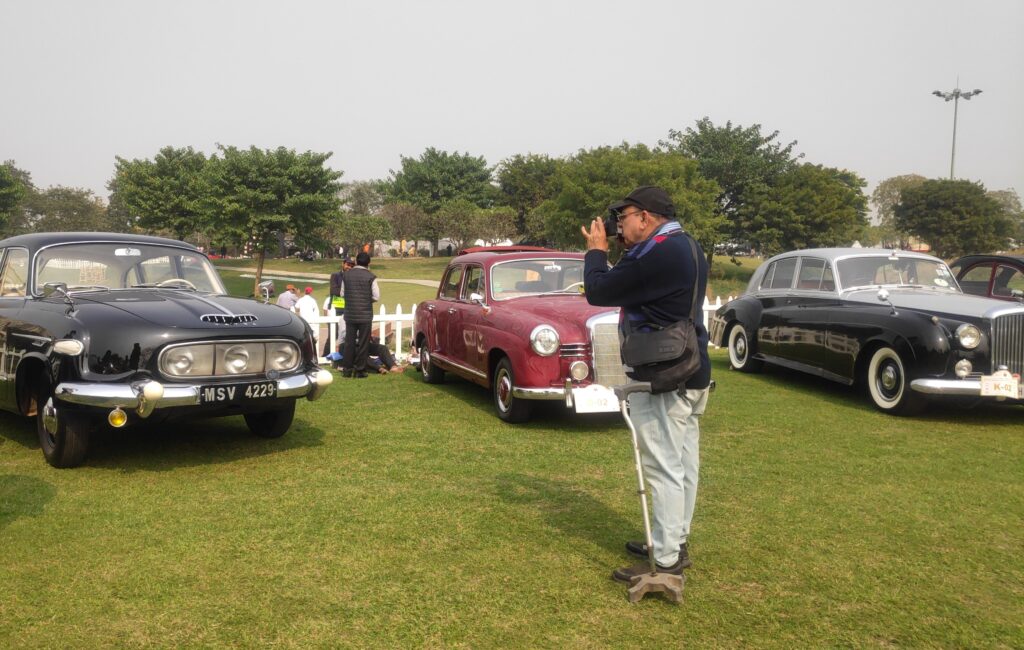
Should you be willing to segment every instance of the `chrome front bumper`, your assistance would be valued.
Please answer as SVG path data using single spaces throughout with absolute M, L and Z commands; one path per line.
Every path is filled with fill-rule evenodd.
M 148 417 L 155 409 L 179 406 L 195 406 L 201 403 L 200 392 L 204 386 L 199 385 L 165 384 L 151 380 L 130 383 L 61 382 L 53 393 L 57 399 L 70 403 L 96 407 L 134 409 L 140 417 Z M 333 377 L 328 370 L 318 370 L 312 373 L 295 375 L 277 380 L 276 398 L 294 398 L 305 397 L 311 401 L 318 399 L 333 381 Z
M 981 391 L 981 383 L 979 379 L 966 378 L 953 380 L 945 379 L 917 379 L 912 381 L 910 386 L 912 390 L 923 394 L 949 396 L 964 396 L 983 397 Z M 1005 399 L 1003 398 L 989 398 L 993 399 Z

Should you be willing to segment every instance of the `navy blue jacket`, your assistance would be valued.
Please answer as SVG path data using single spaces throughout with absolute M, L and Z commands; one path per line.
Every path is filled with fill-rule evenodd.
M 692 305 L 695 269 L 699 274 L 697 285 L 697 318 L 694 324 L 700 345 L 701 369 L 686 382 L 686 389 L 699 389 L 709 387 L 711 375 L 707 348 L 709 337 L 703 321 L 702 304 L 706 292 L 708 265 L 700 246 L 696 243 L 697 257 L 696 266 L 687 236 L 678 226 L 677 222 L 670 221 L 649 238 L 631 248 L 613 268 L 608 269 L 607 253 L 595 248 L 585 254 L 584 285 L 588 303 L 599 306 L 617 306 L 622 308 L 622 318 L 629 318 L 633 323 L 652 322 L 660 326 L 666 326 L 690 317 Z M 648 314 L 642 312 L 641 307 L 646 307 Z

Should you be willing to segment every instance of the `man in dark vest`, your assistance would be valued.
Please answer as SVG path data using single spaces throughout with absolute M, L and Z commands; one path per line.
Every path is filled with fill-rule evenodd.
M 345 345 L 343 357 L 343 374 L 348 377 L 367 378 L 367 364 L 370 334 L 373 316 L 373 303 L 379 300 L 380 294 L 378 284 L 375 275 L 369 271 L 370 255 L 364 251 L 356 256 L 356 266 L 344 273 L 343 286 L 345 305 L 344 319 L 346 326 Z
M 346 256 L 343 260 L 339 270 L 331 274 L 330 279 L 330 287 L 327 305 L 327 315 L 343 316 L 345 309 L 345 300 L 343 290 L 343 280 L 344 272 L 354 267 L 355 263 L 351 258 Z M 330 349 L 330 337 L 327 336 L 324 344 L 323 357 L 334 351 Z M 343 330 L 336 328 L 336 336 L 339 346 L 344 345 L 344 340 L 339 337 L 343 336 Z

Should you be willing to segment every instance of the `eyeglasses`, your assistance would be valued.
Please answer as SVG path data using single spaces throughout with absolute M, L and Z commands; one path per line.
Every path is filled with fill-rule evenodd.
M 633 212 L 624 212 L 619 215 L 619 220 L 623 222 L 627 216 L 637 215 L 642 214 L 643 210 L 637 210 Z

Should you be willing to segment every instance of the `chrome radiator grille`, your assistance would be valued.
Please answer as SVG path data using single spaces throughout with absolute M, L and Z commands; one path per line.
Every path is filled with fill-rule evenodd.
M 625 384 L 629 381 L 624 373 L 619 350 L 619 340 L 617 314 L 612 317 L 604 316 L 594 320 L 589 323 L 592 339 L 593 361 L 595 382 L 607 386 L 613 386 Z
M 992 321 L 992 339 L 991 343 L 992 359 L 992 371 L 996 370 L 1000 365 L 1005 365 L 1011 373 L 1024 373 L 1024 313 L 1015 313 L 996 317 Z

